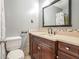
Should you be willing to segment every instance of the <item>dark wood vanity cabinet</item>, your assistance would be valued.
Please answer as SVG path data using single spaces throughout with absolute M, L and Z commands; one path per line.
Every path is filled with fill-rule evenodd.
M 41 38 L 41 37 L 30 34 L 29 33 L 30 37 L 29 35 L 30 41 L 29 40 L 30 46 L 30 54 L 32 58 L 33 59 L 79 59 L 79 46 L 77 46 L 70 44 L 58 41 L 52 41 L 45 38 Z
M 68 44 L 69 43 L 58 42 L 58 59 L 79 59 L 79 47 L 74 45 Z
M 56 50 L 55 52 L 56 48 L 55 47 L 56 43 L 53 41 L 43 38 L 36 36 L 30 34 L 30 54 L 32 59 L 56 59 Z

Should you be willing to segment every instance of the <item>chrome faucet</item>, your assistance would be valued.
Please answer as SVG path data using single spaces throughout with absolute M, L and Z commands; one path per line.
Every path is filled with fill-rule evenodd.
M 53 34 L 56 35 L 56 31 L 53 31 Z
M 52 28 L 50 26 L 48 29 L 48 34 L 52 34 Z
M 51 27 L 49 27 L 48 30 L 48 34 L 51 34 L 56 35 L 56 31 L 53 31 Z

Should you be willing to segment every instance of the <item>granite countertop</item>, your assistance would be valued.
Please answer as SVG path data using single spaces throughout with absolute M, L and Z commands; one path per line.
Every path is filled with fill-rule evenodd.
M 45 38 L 49 40 L 55 41 L 59 41 L 71 44 L 78 46 L 79 46 L 79 37 L 68 36 L 64 35 L 55 35 L 51 34 L 50 36 L 47 32 L 29 32 L 33 35 L 34 35 Z

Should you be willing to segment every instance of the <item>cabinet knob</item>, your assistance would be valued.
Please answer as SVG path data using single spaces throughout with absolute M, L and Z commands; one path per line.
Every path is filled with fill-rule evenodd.
M 55 57 L 58 59 L 58 56 Z
M 70 48 L 69 47 L 65 47 L 66 50 L 70 50 Z
M 38 47 L 39 50 L 42 48 Z

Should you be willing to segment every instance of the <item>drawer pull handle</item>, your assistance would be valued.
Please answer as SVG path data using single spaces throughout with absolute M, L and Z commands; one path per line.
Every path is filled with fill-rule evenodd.
M 37 48 L 40 50 L 40 47 Z
M 69 50 L 69 48 L 67 47 L 64 48 L 67 50 Z

